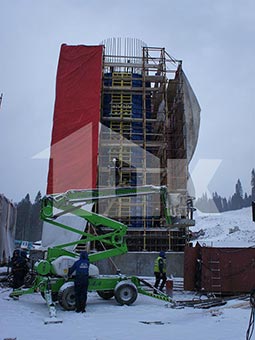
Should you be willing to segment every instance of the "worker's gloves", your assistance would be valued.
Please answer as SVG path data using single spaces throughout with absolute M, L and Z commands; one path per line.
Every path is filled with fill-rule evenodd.
M 160 273 L 159 276 L 161 280 L 163 277 L 163 273 Z

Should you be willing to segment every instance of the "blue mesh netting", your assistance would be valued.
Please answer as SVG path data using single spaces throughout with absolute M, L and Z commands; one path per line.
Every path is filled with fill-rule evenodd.
M 143 114 L 142 110 L 143 104 L 143 99 L 142 94 L 132 94 L 132 112 L 131 117 L 134 118 L 142 118 Z M 112 95 L 110 94 L 105 93 L 104 95 L 103 102 L 103 116 L 108 118 L 111 114 L 111 103 Z M 139 74 L 133 73 L 132 76 L 132 86 L 135 87 L 142 87 L 142 76 Z M 151 117 L 151 99 L 149 95 L 147 95 L 146 100 L 146 117 L 149 118 Z M 112 73 L 107 73 L 105 74 L 104 75 L 104 86 L 112 86 Z M 137 140 L 137 136 L 135 135 L 134 134 L 134 139 Z M 146 83 L 146 86 L 150 86 L 150 83 Z M 132 137 L 130 138 L 133 139 Z
M 130 226 L 140 228 L 144 227 L 143 204 L 142 206 L 143 198 L 141 197 L 136 197 L 134 201 L 133 197 L 131 200 L 132 203 L 137 202 L 137 205 L 130 205 Z M 142 92 L 140 93 L 132 92 L 132 103 L 131 118 L 135 118 L 139 119 L 143 118 L 143 97 Z M 131 130 L 128 139 L 136 141 L 141 141 L 144 139 L 143 130 L 143 121 L 131 121 Z M 131 147 L 131 162 L 130 166 L 137 168 L 143 167 L 143 150 L 139 147 Z M 103 117 L 110 117 L 112 110 L 111 103 L 112 105 L 112 95 L 106 92 L 103 97 Z M 138 186 L 143 184 L 143 173 L 138 173 L 134 170 L 131 174 L 129 185 L 134 186 Z M 134 73 L 132 75 L 132 87 L 142 87 L 142 75 Z M 146 97 L 146 117 L 147 119 L 151 118 L 151 98 L 149 94 Z M 112 86 L 112 73 L 104 74 L 104 86 Z M 147 199 L 146 208 L 148 215 L 151 215 L 153 210 L 153 204 L 148 197 Z M 152 216 L 148 216 L 146 220 L 146 227 L 152 227 Z M 146 124 L 146 132 L 149 133 L 152 131 L 152 123 L 148 122 Z M 102 164 L 107 167 L 107 156 Z M 109 121 L 105 121 L 104 125 L 110 127 Z M 146 83 L 145 86 L 149 87 L 151 83 Z M 150 140 L 152 136 L 147 136 L 146 139 Z M 107 150 L 103 151 L 107 153 Z

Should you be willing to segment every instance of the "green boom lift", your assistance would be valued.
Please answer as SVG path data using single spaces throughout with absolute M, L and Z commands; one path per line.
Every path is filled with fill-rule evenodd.
M 171 225 L 171 219 L 169 211 L 167 191 L 166 187 L 150 186 L 144 186 L 140 187 L 106 188 L 88 190 L 71 190 L 64 193 L 48 195 L 42 199 L 41 212 L 41 216 L 42 220 L 58 227 L 80 235 L 80 240 L 58 245 L 47 249 L 45 259 L 39 261 L 34 265 L 37 273 L 32 287 L 25 289 L 18 289 L 13 291 L 9 296 L 16 297 L 26 294 L 40 292 L 45 299 L 49 307 L 54 309 L 54 302 L 59 300 L 59 304 L 66 310 L 75 310 L 74 285 L 73 278 L 67 278 L 68 268 L 76 261 L 79 254 L 75 252 L 64 249 L 70 246 L 85 245 L 89 242 L 98 241 L 105 246 L 104 250 L 89 254 L 90 263 L 89 284 L 88 292 L 96 291 L 101 298 L 109 299 L 114 296 L 118 304 L 123 305 L 123 304 L 130 305 L 136 300 L 138 293 L 144 294 L 153 297 L 170 302 L 174 302 L 171 298 L 161 292 L 153 293 L 143 288 L 144 285 L 153 288 L 149 283 L 135 276 L 129 277 L 119 273 L 115 275 L 99 275 L 98 268 L 92 263 L 108 258 L 126 253 L 128 250 L 124 237 L 127 231 L 127 227 L 122 223 L 101 215 L 97 214 L 86 209 L 86 204 L 90 204 L 102 199 L 107 199 L 119 197 L 155 194 L 159 193 L 164 204 L 166 223 Z M 102 232 L 91 234 L 59 222 L 57 218 L 66 214 L 72 214 L 84 219 L 92 226 Z

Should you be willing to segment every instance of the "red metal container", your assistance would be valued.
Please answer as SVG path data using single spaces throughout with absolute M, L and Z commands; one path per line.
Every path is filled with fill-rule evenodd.
M 208 292 L 235 293 L 246 293 L 255 288 L 255 248 L 224 248 L 202 247 L 198 244 L 194 247 L 186 247 L 184 255 L 184 290 L 195 290 Z

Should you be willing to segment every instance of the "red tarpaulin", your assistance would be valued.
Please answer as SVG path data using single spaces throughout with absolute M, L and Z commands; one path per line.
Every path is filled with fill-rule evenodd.
M 56 94 L 52 134 L 50 158 L 47 189 L 47 194 L 64 192 L 70 189 L 83 189 L 92 188 L 96 187 L 97 173 L 98 132 L 100 117 L 100 101 L 101 87 L 102 65 L 102 46 L 72 46 L 62 45 L 61 48 L 57 73 L 56 86 Z

